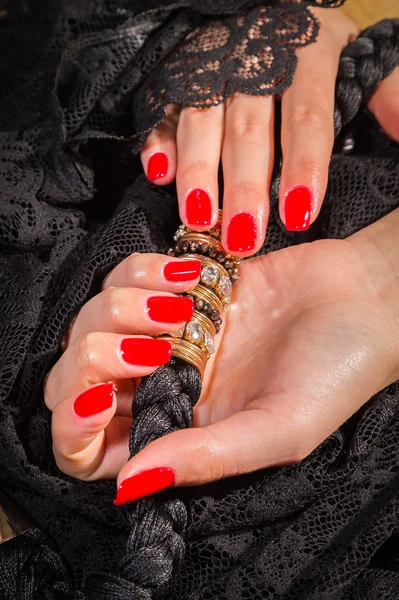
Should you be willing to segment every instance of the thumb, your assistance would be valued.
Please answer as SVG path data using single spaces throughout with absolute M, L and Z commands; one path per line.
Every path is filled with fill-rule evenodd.
M 399 67 L 397 67 L 388 77 L 381 82 L 377 89 L 368 102 L 368 109 L 372 112 L 382 128 L 394 141 L 399 142 Z
M 226 477 L 246 473 L 269 466 L 293 463 L 304 457 L 293 442 L 300 436 L 293 434 L 294 424 L 278 415 L 259 409 L 248 409 L 205 427 L 180 430 L 167 435 L 151 443 L 129 461 L 120 471 L 117 482 L 118 490 L 115 505 L 120 505 L 143 497 L 171 486 L 194 486 L 217 480 Z

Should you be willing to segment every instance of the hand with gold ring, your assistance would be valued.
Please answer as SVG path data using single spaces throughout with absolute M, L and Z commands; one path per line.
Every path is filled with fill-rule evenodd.
M 52 413 L 52 430 L 55 459 L 60 469 L 71 476 L 85 480 L 116 477 L 128 458 L 128 438 L 132 421 L 131 402 L 141 377 L 152 373 L 161 365 L 165 364 L 171 358 L 171 344 L 165 340 L 149 337 L 176 330 L 191 318 L 194 309 L 192 300 L 178 295 L 193 288 L 199 280 L 201 265 L 197 260 L 186 261 L 155 254 L 134 254 L 118 264 L 104 280 L 101 292 L 86 303 L 73 320 L 65 338 L 65 351 L 46 377 L 44 387 L 44 401 Z
M 172 301 L 173 293 L 192 290 L 199 282 L 195 265 L 187 275 L 195 279 L 178 283 L 165 280 L 165 264 L 176 259 L 150 255 L 134 255 L 117 266 L 104 282 L 104 290 L 83 307 L 72 328 L 69 346 L 48 377 L 45 392 L 47 406 L 53 411 L 53 438 L 55 455 L 59 467 L 68 474 L 86 480 L 118 477 L 117 505 L 133 500 L 168 486 L 196 485 L 266 467 L 299 462 L 374 394 L 399 378 L 398 314 L 399 310 L 399 259 L 395 247 L 399 225 L 399 210 L 347 240 L 328 240 L 288 248 L 265 256 L 249 259 L 240 266 L 240 279 L 234 284 L 231 304 L 205 372 L 201 397 L 194 410 L 194 428 L 172 433 L 153 442 L 128 462 L 128 437 L 131 424 L 131 400 L 140 377 L 152 372 L 169 358 L 169 347 L 156 345 L 166 340 L 152 340 L 136 333 L 154 334 L 174 330 L 191 317 L 193 305 L 185 305 L 161 319 L 159 300 L 154 313 L 148 311 L 153 295 Z
M 173 105 L 166 106 L 168 117 L 151 132 L 141 154 L 143 168 L 149 180 L 160 187 L 176 180 L 180 217 L 183 223 L 198 231 L 206 229 L 217 221 L 219 165 L 222 161 L 224 190 L 223 203 L 223 244 L 227 251 L 243 257 L 251 256 L 260 249 L 265 239 L 269 215 L 269 190 L 274 161 L 274 126 L 275 98 L 271 96 L 259 96 L 237 93 L 224 103 L 214 107 L 203 109 Z M 328 182 L 328 171 L 334 140 L 334 121 L 335 85 L 341 52 L 348 43 L 358 35 L 358 27 L 337 8 L 311 8 L 320 22 L 320 31 L 317 41 L 297 51 L 298 61 L 292 85 L 283 92 L 281 100 L 281 143 L 283 159 L 279 200 L 279 216 L 288 231 L 304 231 L 315 221 L 321 209 Z M 368 103 L 369 107 L 389 136 L 399 142 L 399 67 L 380 86 Z
M 291 247 L 265 256 L 249 259 L 240 264 L 240 277 L 233 287 L 232 303 L 216 342 L 216 350 L 206 368 L 201 397 L 194 409 L 194 427 L 174 432 L 152 442 L 123 466 L 118 475 L 117 504 L 123 504 L 169 486 L 193 486 L 267 467 L 296 463 L 302 460 L 375 394 L 399 378 L 399 257 L 398 252 L 399 210 L 346 240 L 328 240 Z

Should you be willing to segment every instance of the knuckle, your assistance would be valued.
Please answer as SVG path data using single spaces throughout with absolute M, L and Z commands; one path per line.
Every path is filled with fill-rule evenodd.
M 208 124 L 217 122 L 218 124 L 221 122 L 220 117 L 218 111 L 212 110 L 216 107 L 198 108 L 186 106 L 183 110 L 181 114 L 183 122 L 183 127 L 191 126 L 194 128 L 200 127 L 204 125 L 204 123 Z
M 226 474 L 226 470 L 221 457 L 215 450 L 220 444 L 220 440 L 208 429 L 204 431 L 205 435 L 197 448 L 198 457 L 193 457 L 198 459 L 194 464 L 199 465 L 205 481 L 216 481 L 224 478 Z
M 202 457 L 203 462 L 204 466 L 203 475 L 205 475 L 205 481 L 217 481 L 225 477 L 225 469 L 223 464 L 221 460 L 210 451 L 208 449 Z
M 293 107 L 289 119 L 290 126 L 295 127 L 310 127 L 312 131 L 322 132 L 329 131 L 333 124 L 333 113 L 329 114 L 329 111 L 318 104 L 312 103 L 303 103 Z
M 205 159 L 199 159 L 197 160 L 192 160 L 182 166 L 178 166 L 178 170 L 177 177 L 185 179 L 192 180 L 194 175 L 195 179 L 198 179 L 199 174 L 201 175 L 205 174 L 212 178 L 216 177 L 218 167 L 213 161 Z
M 124 260 L 124 272 L 126 283 L 130 284 L 134 283 L 136 277 L 136 273 L 138 269 L 140 257 L 141 255 L 138 253 L 134 253 Z
M 217 481 L 223 479 L 225 476 L 225 470 L 223 465 L 220 460 L 213 458 L 212 458 L 209 463 L 208 473 L 209 481 Z
M 259 145 L 263 144 L 266 145 L 267 141 L 268 121 L 264 120 L 255 112 L 249 112 L 241 113 L 237 110 L 237 114 L 234 115 L 231 122 L 231 134 L 241 142 L 247 142 Z
M 102 342 L 102 335 L 98 332 L 90 332 L 77 340 L 76 344 L 77 362 L 79 366 L 90 373 L 98 368 L 98 349 Z
M 328 162 L 326 166 L 320 157 L 300 157 L 295 162 L 294 158 L 286 161 L 285 166 L 287 172 L 291 171 L 291 173 L 299 173 L 303 176 L 305 175 L 312 180 L 320 182 L 323 178 L 325 173 L 328 169 Z
M 123 304 L 124 290 L 116 287 L 109 287 L 103 294 L 103 308 L 105 316 L 107 321 L 113 324 L 114 326 L 123 325 L 123 319 L 122 308 Z
M 229 193 L 231 196 L 235 196 L 246 199 L 248 204 L 248 200 L 251 199 L 251 204 L 267 204 L 268 196 L 265 183 L 265 187 L 255 183 L 246 181 L 239 181 L 231 186 L 229 189 Z

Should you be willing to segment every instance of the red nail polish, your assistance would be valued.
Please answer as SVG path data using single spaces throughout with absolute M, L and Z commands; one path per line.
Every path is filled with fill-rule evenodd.
M 152 296 L 147 301 L 148 316 L 154 321 L 169 323 L 178 323 L 190 320 L 194 311 L 194 306 L 193 302 L 190 298 L 180 297 Z
M 257 233 L 257 228 L 255 219 L 252 214 L 245 212 L 234 215 L 229 224 L 227 236 L 227 241 L 228 249 L 233 252 L 244 252 L 253 250 L 255 248 Z
M 142 472 L 122 481 L 118 488 L 116 498 L 114 502 L 115 507 L 139 499 L 157 492 L 172 486 L 174 482 L 174 474 L 172 470 L 168 468 L 157 468 Z
M 197 279 L 200 275 L 201 269 L 201 262 L 194 260 L 186 260 L 188 261 L 176 262 L 170 262 L 165 265 L 164 270 L 164 275 L 167 280 L 173 282 L 183 282 Z
M 197 225 L 202 226 L 208 226 L 211 224 L 212 216 L 212 211 L 211 200 L 208 194 L 203 189 L 193 189 L 188 195 L 186 201 L 186 216 L 188 224 L 193 226 Z
M 310 224 L 312 197 L 312 193 L 310 189 L 304 186 L 296 186 L 289 191 L 286 195 L 285 202 L 285 224 L 288 231 L 303 231 L 308 229 Z
M 113 400 L 114 385 L 111 383 L 107 383 L 90 388 L 78 396 L 74 403 L 74 409 L 76 414 L 80 417 L 89 417 L 105 410 L 112 406 Z
M 157 339 L 133 338 L 127 338 L 122 341 L 120 348 L 123 360 L 128 363 L 131 364 L 143 366 L 158 366 L 166 364 L 170 360 L 172 353 L 171 345 L 167 340 Z
M 168 167 L 168 160 L 166 154 L 159 152 L 152 155 L 149 160 L 147 168 L 147 178 L 151 181 L 164 177 L 167 173 Z

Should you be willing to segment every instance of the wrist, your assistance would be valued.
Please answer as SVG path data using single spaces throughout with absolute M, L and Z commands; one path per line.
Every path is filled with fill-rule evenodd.
M 380 309 L 384 316 L 384 322 L 385 326 L 381 340 L 388 353 L 387 359 L 392 371 L 389 384 L 399 379 L 399 208 L 390 214 L 353 235 L 348 240 L 360 258 L 363 265 L 370 291 L 375 297 Z
M 399 207 L 378 221 L 354 234 L 348 239 L 356 249 L 361 256 L 367 269 L 374 274 L 373 280 L 376 287 L 383 294 L 389 295 L 392 292 L 397 292 L 397 287 L 399 284 Z M 399 296 L 395 294 L 398 303 L 399 305 Z

